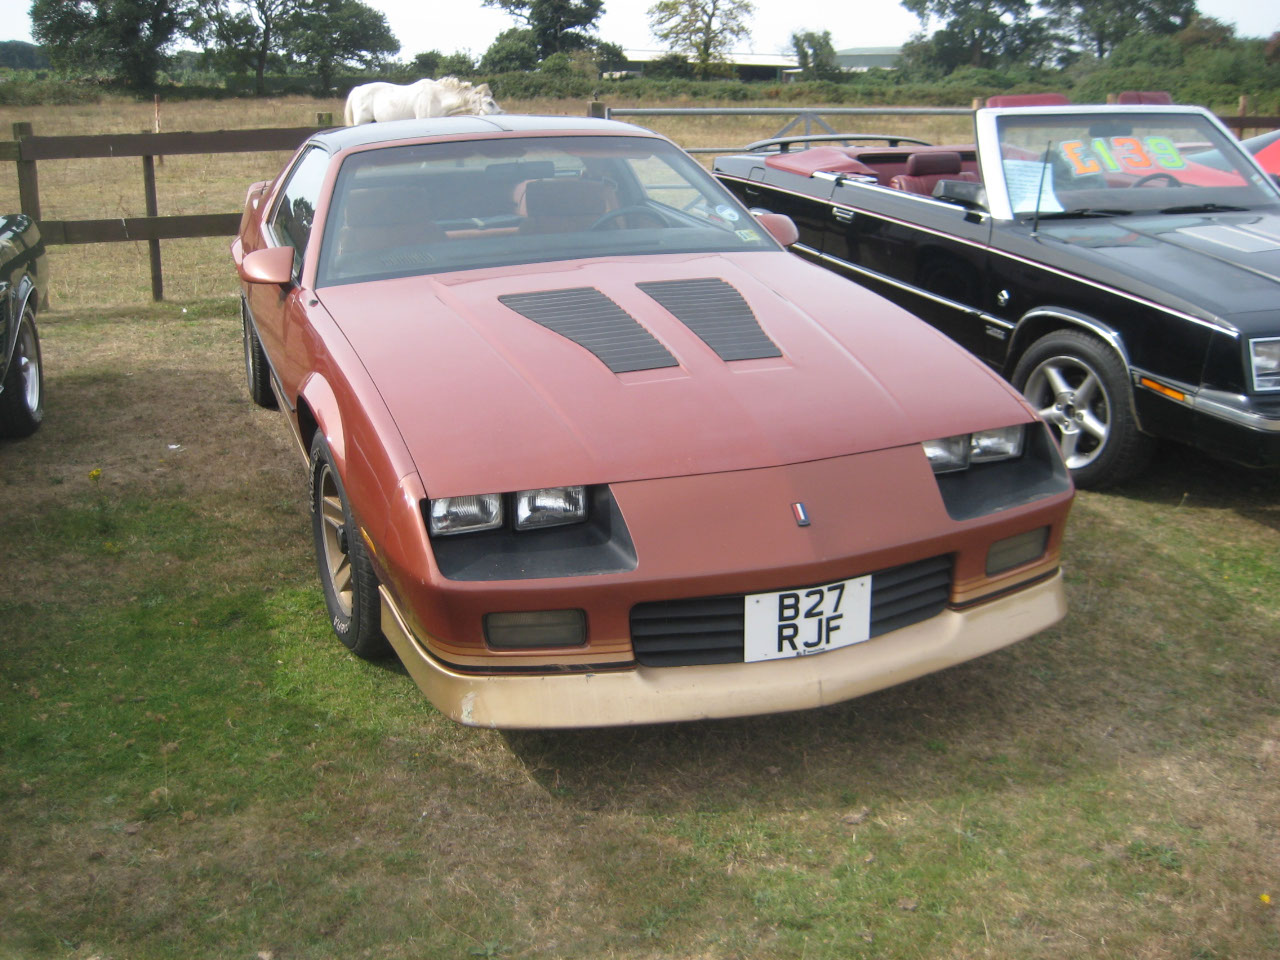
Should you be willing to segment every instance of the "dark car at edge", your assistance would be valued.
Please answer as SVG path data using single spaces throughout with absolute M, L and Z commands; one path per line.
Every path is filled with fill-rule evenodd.
M 1158 437 L 1179 441 L 1219 457 L 1254 466 L 1280 465 L 1280 188 L 1212 114 L 1200 108 L 1175 106 L 1056 106 L 987 108 L 976 111 L 974 143 L 937 146 L 887 136 L 816 145 L 808 138 L 764 142 L 747 154 L 717 158 L 714 173 L 752 208 L 789 215 L 800 229 L 793 251 L 883 293 L 940 329 L 1008 377 L 1050 425 L 1079 486 L 1106 486 L 1141 472 Z

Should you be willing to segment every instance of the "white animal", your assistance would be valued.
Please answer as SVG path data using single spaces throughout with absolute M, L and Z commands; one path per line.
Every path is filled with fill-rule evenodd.
M 488 84 L 475 85 L 451 76 L 438 79 L 422 79 L 408 85 L 377 82 L 356 86 L 349 92 L 344 111 L 345 123 L 349 126 L 376 121 L 472 114 L 490 114 L 502 112 L 493 98 Z

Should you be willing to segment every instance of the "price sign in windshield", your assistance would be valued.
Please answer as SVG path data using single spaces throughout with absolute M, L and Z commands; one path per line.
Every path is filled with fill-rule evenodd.
M 1150 136 L 1143 138 L 1125 136 L 1118 137 L 1063 141 L 1058 148 L 1061 155 L 1070 165 L 1073 175 L 1077 177 L 1106 172 L 1149 172 L 1159 169 L 1175 170 L 1185 168 L 1187 164 L 1174 143 L 1168 137 Z

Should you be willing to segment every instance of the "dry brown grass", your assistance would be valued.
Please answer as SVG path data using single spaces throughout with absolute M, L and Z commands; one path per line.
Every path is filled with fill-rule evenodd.
M 139 242 L 52 247 L 50 252 L 51 304 L 58 309 L 81 309 L 149 300 L 151 291 L 147 243 Z M 145 216 L 140 158 L 46 161 L 39 165 L 42 217 L 52 220 Z M 156 168 L 160 215 L 239 212 L 249 183 L 276 175 L 288 153 L 169 156 Z M 342 101 L 291 97 L 256 100 L 197 101 L 161 104 L 161 126 L 167 132 L 313 125 L 317 112 L 330 112 L 341 122 Z M 102 104 L 0 108 L 0 130 L 7 134 L 14 122 L 29 121 L 39 136 L 150 132 L 155 114 L 152 103 L 110 99 Z M 229 237 L 165 241 L 161 244 L 166 299 L 175 301 L 233 295 L 237 289 L 227 252 Z M 775 135 L 788 118 L 768 117 L 636 117 L 636 122 L 651 127 L 687 147 L 736 147 Z M 907 133 L 936 143 L 966 138 L 966 118 L 867 118 L 839 127 L 867 132 Z M 503 108 L 513 113 L 586 115 L 587 104 L 573 100 L 506 101 Z M 16 173 L 12 165 L 0 171 L 0 210 L 18 209 Z M 622 101 L 609 106 L 632 106 Z

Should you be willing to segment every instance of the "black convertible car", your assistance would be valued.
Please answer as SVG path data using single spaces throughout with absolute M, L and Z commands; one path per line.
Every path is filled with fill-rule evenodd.
M 883 293 L 936 326 L 1006 375 L 1049 423 L 1080 486 L 1103 486 L 1135 475 L 1145 464 L 1156 437 L 1170 438 L 1255 467 L 1280 465 L 1280 188 L 1212 114 L 1199 108 L 1175 106 L 1034 106 L 976 110 L 974 143 L 935 146 L 898 136 L 799 137 L 753 144 L 748 154 L 717 158 L 713 172 L 753 209 L 789 215 L 800 231 L 792 250 Z
M 28 436 L 38 428 L 43 417 L 43 382 L 39 341 L 34 316 L 44 291 L 44 248 L 34 221 L 24 215 L 0 216 L 0 437 L 15 438 Z

